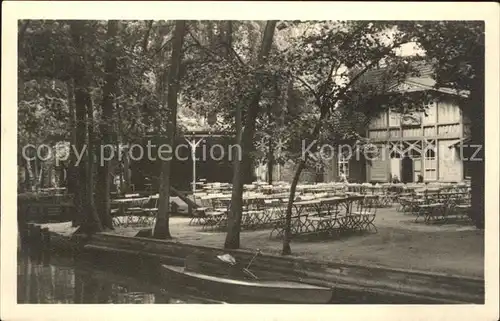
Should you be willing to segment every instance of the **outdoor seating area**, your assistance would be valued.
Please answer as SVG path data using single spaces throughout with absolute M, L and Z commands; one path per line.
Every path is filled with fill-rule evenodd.
M 298 185 L 292 211 L 290 232 L 292 236 L 316 234 L 328 236 L 337 236 L 354 232 L 377 232 L 375 217 L 378 209 L 396 206 L 397 210 L 404 213 L 412 213 L 416 216 L 415 222 L 445 222 L 453 217 L 466 220 L 470 206 L 470 186 L 465 183 L 455 184 L 449 183 L 419 184 L 319 183 Z M 244 186 L 241 229 L 250 230 L 270 228 L 270 237 L 283 237 L 285 229 L 286 208 L 289 196 L 289 184 L 278 182 L 272 185 L 257 182 Z M 197 208 L 188 225 L 201 225 L 201 230 L 224 231 L 227 226 L 227 218 L 231 200 L 231 185 L 227 183 L 201 183 L 197 186 L 201 191 L 194 194 L 194 201 L 202 206 Z
M 468 222 L 471 205 L 470 183 L 391 184 L 351 183 L 330 182 L 332 183 L 301 184 L 297 186 L 291 219 L 291 236 L 308 235 L 338 236 L 356 232 L 377 232 L 376 223 L 376 214 L 378 210 L 395 206 L 396 210 L 406 215 L 413 215 L 415 223 L 442 223 L 461 221 Z M 244 185 L 241 230 L 270 229 L 269 238 L 282 237 L 285 232 L 286 209 L 289 198 L 290 184 L 283 182 L 276 182 L 271 185 L 261 182 Z M 231 202 L 231 183 L 207 183 L 202 181 L 196 183 L 197 193 L 188 196 L 197 205 L 193 210 L 188 225 L 199 226 L 201 231 L 221 232 L 226 230 Z M 154 224 L 158 208 L 159 194 L 133 193 L 111 198 L 111 216 L 115 227 L 149 227 Z M 48 200 L 52 207 L 65 203 L 69 196 L 61 189 L 51 189 L 30 198 L 37 200 L 35 205 Z M 27 206 L 30 211 L 34 206 Z
M 146 197 L 140 197 L 136 194 L 129 194 L 124 197 L 111 200 L 111 213 L 113 221 L 113 225 L 116 227 L 123 226 L 121 227 L 136 226 L 152 226 L 155 221 L 158 208 L 158 203 L 159 195 L 157 194 Z
M 272 195 L 252 192 L 246 192 L 243 196 L 243 209 L 241 225 L 243 229 L 255 229 L 269 226 L 270 224 L 281 211 L 279 205 L 283 204 L 283 197 L 287 196 L 284 194 L 276 194 Z M 231 194 L 218 193 L 210 194 L 201 194 L 195 195 L 195 201 L 202 206 L 197 208 L 195 214 L 191 220 L 189 225 L 196 224 L 201 225 L 203 230 L 209 229 L 214 230 L 220 230 L 226 227 L 227 221 L 227 212 L 229 211 L 231 199 Z
M 292 213 L 292 235 L 322 233 L 338 233 L 345 230 L 362 229 L 370 228 L 376 230 L 374 223 L 375 211 L 365 211 L 369 200 L 355 195 L 347 195 L 345 185 L 336 183 L 306 184 L 297 186 L 297 193 Z M 249 230 L 264 228 L 271 228 L 270 237 L 283 235 L 285 223 L 286 207 L 289 196 L 289 184 L 279 182 L 272 185 L 257 183 L 244 186 L 242 219 L 241 224 L 242 229 Z M 200 225 L 203 230 L 224 230 L 227 225 L 227 214 L 229 210 L 231 197 L 229 184 L 208 184 L 209 188 L 200 186 L 204 192 L 198 192 L 194 198 L 197 203 L 201 205 L 191 219 L 189 225 Z M 357 217 L 348 216 L 355 201 L 360 201 L 362 198 L 364 201 L 356 206 L 361 211 Z M 370 209 L 374 210 L 378 202 L 378 196 L 370 198 Z M 205 192 L 215 185 L 217 192 Z
M 426 223 L 434 223 L 438 222 L 445 223 L 450 220 L 462 220 L 469 221 L 469 212 L 471 208 L 471 196 L 470 191 L 464 191 L 461 189 L 432 189 L 416 190 L 412 192 L 401 196 L 399 205 L 397 209 L 402 212 L 415 215 L 415 222 L 422 221 Z
M 67 193 L 66 188 L 49 188 L 45 189 L 40 189 L 35 192 L 27 192 L 18 194 L 18 211 L 24 219 L 37 222 L 49 222 L 65 220 L 71 220 L 74 214 L 74 208 L 73 195 Z
M 292 210 L 291 225 L 291 236 L 319 234 L 329 236 L 339 236 L 348 232 L 361 231 L 377 231 L 374 222 L 376 214 L 376 208 L 374 205 L 378 196 L 356 195 L 358 196 L 340 196 L 325 198 L 321 198 L 295 202 Z M 269 237 L 282 237 L 285 232 L 285 218 L 282 216 L 276 220 L 272 230 Z

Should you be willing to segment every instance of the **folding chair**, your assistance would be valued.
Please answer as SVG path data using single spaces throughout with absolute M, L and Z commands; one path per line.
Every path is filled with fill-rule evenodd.
M 133 205 L 125 210 L 125 216 L 126 216 L 124 225 L 126 227 L 130 225 L 138 224 L 143 213 L 145 206 L 149 199 L 138 199 L 136 202 L 135 200 L 130 204 Z M 133 221 L 135 217 L 138 217 L 137 221 Z
M 188 224 L 189 225 L 194 225 L 192 224 L 198 225 L 202 225 L 205 223 L 206 215 L 205 213 L 206 209 L 207 208 L 197 208 L 195 209 L 194 210 L 193 215 L 190 220 Z
M 231 201 L 227 199 L 221 199 L 217 198 L 212 200 L 212 205 L 211 207 L 216 211 L 225 212 L 229 211 L 229 209 Z
M 376 215 L 379 196 L 377 195 L 367 195 L 362 199 L 354 202 L 351 209 L 350 215 L 352 219 L 352 225 L 351 227 L 353 230 L 364 231 L 364 230 L 369 231 L 373 230 L 377 233 L 377 229 L 373 222 L 374 222 Z
M 454 215 L 461 219 L 467 218 L 470 219 L 470 213 L 472 208 L 471 203 L 470 194 L 468 193 L 462 194 L 464 193 L 460 192 L 450 197 L 450 202 L 449 206 L 448 211 L 450 215 Z
M 137 222 L 138 225 L 144 225 L 149 226 L 154 224 L 158 210 L 158 203 L 159 197 L 155 195 L 156 196 L 150 196 L 149 198 L 142 209 L 142 211 L 139 211 L 138 214 L 139 218 Z
M 445 217 L 445 203 L 440 199 L 438 195 L 432 194 L 426 194 L 422 203 L 418 205 L 418 213 L 415 222 L 417 222 L 419 217 L 424 216 L 424 223 L 429 223 L 433 220 L 444 219 Z

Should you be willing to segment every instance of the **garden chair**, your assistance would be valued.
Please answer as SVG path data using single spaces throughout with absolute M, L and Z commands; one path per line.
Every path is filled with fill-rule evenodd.
M 349 214 L 352 219 L 352 224 L 351 228 L 355 231 L 373 231 L 378 232 L 374 222 L 376 216 L 377 208 L 379 197 L 378 195 L 366 195 L 363 199 L 354 201 Z
M 125 227 L 129 226 L 130 225 L 138 224 L 143 213 L 144 209 L 146 205 L 149 200 L 149 198 L 146 198 L 142 199 L 138 199 L 136 202 L 135 200 L 130 204 L 131 206 L 125 209 L 125 224 L 124 222 Z M 134 219 L 137 217 L 137 220 Z
M 459 192 L 450 198 L 449 207 L 448 209 L 449 215 L 455 216 L 460 219 L 470 218 L 471 206 L 471 197 L 470 193 Z
M 149 226 L 154 224 L 158 210 L 158 203 L 159 197 L 157 196 L 151 196 L 146 202 L 144 206 L 141 211 L 138 212 L 139 220 L 138 218 L 137 224 L 140 225 L 144 225 Z
M 424 223 L 430 223 L 431 221 L 435 221 L 444 219 L 446 214 L 445 212 L 446 208 L 445 202 L 440 198 L 438 194 L 427 194 L 427 192 L 424 196 L 424 200 L 418 205 L 418 209 L 417 216 L 414 222 L 418 222 L 419 217 L 424 217 Z
M 205 223 L 206 216 L 205 211 L 207 209 L 203 208 L 196 208 L 195 210 L 194 208 L 193 214 L 188 224 L 189 225 L 204 225 Z

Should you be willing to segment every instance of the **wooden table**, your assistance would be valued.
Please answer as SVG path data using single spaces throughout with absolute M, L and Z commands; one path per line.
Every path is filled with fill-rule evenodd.
M 291 230 L 293 235 L 302 234 L 324 232 L 330 233 L 344 231 L 355 225 L 355 221 L 350 213 L 353 202 L 365 199 L 365 196 L 349 196 L 347 197 L 335 197 L 298 201 L 294 203 L 294 207 L 295 211 L 292 215 Z M 283 235 L 284 231 L 283 218 L 275 226 L 271 232 L 271 237 L 275 231 L 278 236 Z M 338 206 L 342 206 L 345 210 L 340 210 Z
M 113 224 L 116 226 L 121 226 L 119 225 L 127 226 L 134 223 L 134 219 L 137 214 L 141 214 L 143 208 L 145 204 L 150 198 L 148 197 L 143 197 L 139 198 L 127 198 L 117 199 L 111 200 L 111 205 L 116 207 L 114 212 L 112 208 L 112 213 Z
M 204 213 L 204 217 L 205 219 L 203 223 L 202 224 L 202 230 L 209 228 L 213 229 L 218 228 L 222 228 L 226 226 L 227 222 L 227 212 L 217 211 L 208 211 Z
M 441 221 L 445 222 L 452 216 L 456 215 L 456 210 L 462 218 L 467 215 L 467 211 L 462 211 L 462 208 L 466 210 L 470 209 L 470 193 L 466 192 L 437 192 L 439 193 L 428 194 L 424 193 L 420 198 L 419 211 L 416 220 L 420 217 L 423 217 L 426 224 L 435 221 Z

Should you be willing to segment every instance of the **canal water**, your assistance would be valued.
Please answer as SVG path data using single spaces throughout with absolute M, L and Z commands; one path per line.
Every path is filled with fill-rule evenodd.
M 92 260 L 78 260 L 69 256 L 57 256 L 37 251 L 22 250 L 18 252 L 17 277 L 17 299 L 19 304 L 26 303 L 30 304 L 80 303 L 90 304 L 109 303 L 142 304 L 213 303 L 225 303 L 220 301 L 213 300 L 205 296 L 197 296 L 177 290 L 167 289 L 155 283 L 153 277 L 150 277 L 146 271 L 139 271 L 135 268 L 129 268 L 123 265 L 103 264 L 96 265 Z
M 80 303 L 89 304 L 111 303 L 120 304 L 177 304 L 196 303 L 201 304 L 248 303 L 271 304 L 281 302 L 263 302 L 257 299 L 239 298 L 233 296 L 221 298 L 214 298 L 213 293 L 207 293 L 194 288 L 188 288 L 183 285 L 166 285 L 159 281 L 159 274 L 145 264 L 128 259 L 121 260 L 107 256 L 94 257 L 82 256 L 75 258 L 71 256 L 56 255 L 33 249 L 22 249 L 18 251 L 17 268 L 17 299 L 19 304 L 48 304 L 63 303 L 76 304 Z M 422 302 L 418 300 L 414 302 L 405 298 L 386 297 L 364 291 L 348 291 L 336 288 L 331 304 L 395 304 L 399 303 L 410 304 L 414 303 L 427 304 L 436 302 Z

